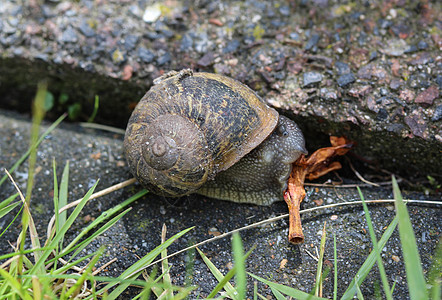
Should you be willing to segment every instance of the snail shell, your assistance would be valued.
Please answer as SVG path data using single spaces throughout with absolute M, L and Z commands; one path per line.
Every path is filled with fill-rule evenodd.
M 208 73 L 194 73 L 190 70 L 169 73 L 155 81 L 155 85 L 145 94 L 133 112 L 129 120 L 124 141 L 124 147 L 130 170 L 140 183 L 156 194 L 167 196 L 181 196 L 195 192 L 205 183 L 212 180 L 220 172 L 226 170 L 259 145 L 272 133 L 278 122 L 278 112 L 266 105 L 254 91 L 237 81 L 224 76 Z

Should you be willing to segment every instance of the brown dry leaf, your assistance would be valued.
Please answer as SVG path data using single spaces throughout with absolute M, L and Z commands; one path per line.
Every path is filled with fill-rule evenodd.
M 299 211 L 301 203 L 305 197 L 304 180 L 306 178 L 310 180 L 315 179 L 324 175 L 331 171 L 339 169 L 343 166 L 338 162 L 332 162 L 332 159 L 336 156 L 340 156 L 344 155 L 352 148 L 355 143 L 344 137 L 339 137 L 331 136 L 330 139 L 331 147 L 328 147 L 319 149 L 307 158 L 303 154 L 293 165 L 293 169 L 288 181 L 288 186 L 286 191 L 284 197 L 289 209 L 289 241 L 294 244 L 298 244 L 303 243 L 304 239 Z

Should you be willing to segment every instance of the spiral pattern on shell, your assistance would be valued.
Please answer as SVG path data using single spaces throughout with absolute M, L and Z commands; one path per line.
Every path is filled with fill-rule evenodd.
M 262 142 L 274 129 L 278 121 L 278 113 L 263 102 L 251 89 L 237 81 L 221 75 L 206 73 L 193 73 L 188 69 L 165 76 L 146 93 L 133 112 L 126 131 L 124 146 L 130 170 L 140 183 L 156 194 L 168 196 L 180 196 L 192 193 L 213 177 L 220 171 L 227 169 Z

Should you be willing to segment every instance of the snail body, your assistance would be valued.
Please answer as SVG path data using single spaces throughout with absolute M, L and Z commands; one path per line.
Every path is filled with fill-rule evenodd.
M 306 152 L 302 133 L 294 122 L 278 114 L 274 109 L 267 106 L 261 98 L 248 87 L 233 79 L 220 75 L 208 73 L 193 73 L 190 69 L 177 72 L 173 71 L 154 81 L 154 85 L 140 101 L 129 120 L 124 141 L 125 152 L 129 167 L 132 173 L 143 186 L 157 194 L 172 197 L 177 197 L 197 192 L 213 198 L 266 205 L 278 200 L 282 200 L 282 194 L 291 169 L 291 165 L 301 154 Z

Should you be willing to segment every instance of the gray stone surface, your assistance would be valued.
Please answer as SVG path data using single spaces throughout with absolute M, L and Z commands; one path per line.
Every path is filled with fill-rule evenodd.
M 167 224 L 169 236 L 191 226 L 196 226 L 193 230 L 169 248 L 170 253 L 211 237 L 264 219 L 287 213 L 286 204 L 281 202 L 268 207 L 238 204 L 210 199 L 193 195 L 180 199 L 168 199 L 152 195 L 148 195 L 132 205 L 132 210 L 119 222 L 88 248 L 84 250 L 85 254 L 96 250 L 101 244 L 106 246 L 106 261 L 116 257 L 117 261 L 106 269 L 101 275 L 116 276 L 137 260 L 137 256 L 142 256 L 159 244 L 162 224 Z M 328 238 L 325 255 L 326 265 L 333 261 L 333 234 L 337 237 L 339 280 L 339 294 L 343 292 L 372 248 L 363 212 L 361 205 L 309 213 L 302 216 L 303 227 L 306 238 L 304 245 L 296 246 L 287 243 L 288 220 L 283 220 L 241 232 L 245 250 L 257 246 L 247 261 L 247 271 L 265 278 L 309 292 L 313 288 L 317 262 L 306 252 L 315 253 L 315 248 L 319 248 L 321 230 L 326 220 Z M 122 136 L 83 128 L 74 124 L 63 123 L 44 140 L 38 150 L 34 189 L 31 201 L 31 209 L 42 243 L 44 242 L 47 223 L 52 214 L 53 206 L 52 196 L 53 186 L 52 161 L 56 161 L 59 180 L 64 166 L 68 160 L 70 167 L 69 192 L 70 202 L 83 196 L 96 180 L 100 179 L 98 190 L 130 178 L 122 152 Z M 25 117 L 0 109 L 0 169 L 9 168 L 27 150 L 30 131 L 30 121 Z M 410 205 L 409 209 L 423 264 L 423 269 L 427 271 L 442 229 L 440 207 Z M 66 240 L 71 240 L 94 218 L 98 217 L 101 213 L 133 195 L 142 188 L 138 184 L 88 202 L 79 219 L 69 231 Z M 382 252 L 389 282 L 396 281 L 394 295 L 395 299 L 408 299 L 403 256 L 396 231 Z M 308 199 L 304 201 L 303 208 L 316 207 L 316 202 L 326 204 L 360 199 L 355 188 L 308 188 Z M 221 271 L 226 273 L 232 262 L 230 239 L 226 238 L 200 247 Z M 216 282 L 200 258 L 196 256 L 192 282 L 199 286 L 192 297 L 205 296 L 215 287 Z M 370 209 L 378 239 L 394 216 L 393 205 L 372 205 Z M 185 280 L 186 255 L 180 255 L 171 259 L 171 277 L 174 284 L 183 285 Z M 15 243 L 20 227 L 16 221 L 0 240 L 0 254 L 11 252 L 11 248 L 7 242 Z M 392 198 L 391 187 L 362 188 L 366 199 Z M 380 281 L 377 272 L 372 272 L 360 288 L 366 298 L 373 298 L 374 284 Z M 27 167 L 25 162 L 13 175 L 21 189 L 25 190 Z M 4 199 L 16 191 L 8 180 L 0 187 L 0 199 Z M 332 297 L 332 279 L 331 274 L 325 281 L 324 296 Z M 408 192 L 404 189 L 404 198 L 425 199 L 430 197 L 420 193 Z M 11 221 L 17 210 L 0 221 L 0 228 L 4 228 Z M 270 294 L 268 287 L 258 284 L 260 293 Z M 125 298 L 136 295 L 137 289 L 130 289 Z M 248 290 L 253 291 L 253 279 L 248 279 Z M 286 259 L 285 268 L 280 266 Z M 48 128 L 46 123 L 41 130 Z
M 442 68 L 440 50 L 442 45 L 440 16 L 442 11 L 440 1 L 434 0 L 422 5 L 416 2 L 402 1 L 386 4 L 382 1 L 342 3 L 338 1 L 266 1 L 258 0 L 236 1 L 166 1 L 156 8 L 151 1 L 104 1 L 97 5 L 95 1 L 28 1 L 4 0 L 0 8 L 0 106 L 27 112 L 38 81 L 46 77 L 56 100 L 62 95 L 69 95 L 66 102 L 57 101 L 49 113 L 53 118 L 76 104 L 77 119 L 87 119 L 93 110 L 95 95 L 99 95 L 101 104 L 96 120 L 123 128 L 135 104 L 147 90 L 154 78 L 172 69 L 192 68 L 196 70 L 226 74 L 249 85 L 273 105 L 289 115 L 296 115 L 309 140 L 310 151 L 324 145 L 329 134 L 344 135 L 358 142 L 357 153 L 365 161 L 403 175 L 424 178 L 429 175 L 440 179 L 442 131 L 437 108 L 441 106 L 440 79 Z M 310 83 L 308 74 L 317 74 Z

